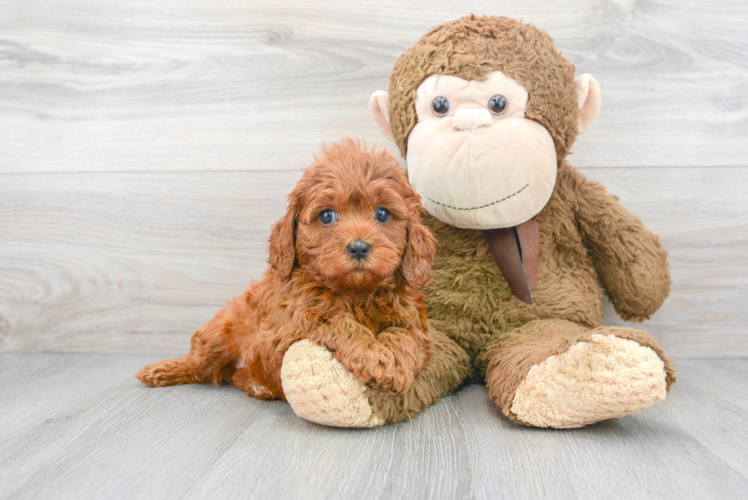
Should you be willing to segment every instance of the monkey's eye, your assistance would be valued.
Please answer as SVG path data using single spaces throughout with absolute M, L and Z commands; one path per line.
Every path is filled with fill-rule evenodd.
M 337 215 L 334 210 L 329 208 L 323 210 L 319 215 L 319 219 L 322 224 L 326 226 L 331 224 L 337 219 Z
M 448 112 L 450 107 L 449 102 L 446 97 L 438 96 L 432 102 L 432 110 L 435 115 L 440 116 L 445 116 Z
M 507 108 L 507 101 L 505 97 L 499 94 L 496 94 L 490 98 L 488 102 L 488 106 L 491 112 L 495 115 L 499 115 L 505 112 Z
M 391 218 L 391 214 L 390 213 L 387 209 L 383 207 L 378 207 L 375 213 L 375 218 L 378 222 L 383 223 L 383 224 L 388 222 Z

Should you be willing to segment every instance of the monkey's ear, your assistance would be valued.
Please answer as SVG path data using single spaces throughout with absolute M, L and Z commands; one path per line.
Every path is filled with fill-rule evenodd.
M 273 225 L 269 242 L 269 264 L 279 275 L 284 280 L 289 278 L 296 259 L 295 244 L 295 236 L 297 212 L 300 205 L 300 201 L 295 190 L 291 193 L 287 210 L 283 217 Z
M 593 77 L 586 73 L 576 78 L 575 83 L 576 93 L 579 109 L 578 128 L 579 134 L 586 132 L 592 125 L 599 113 L 601 104 L 601 94 L 599 85 Z
M 394 138 L 389 121 L 388 111 L 389 109 L 389 94 L 385 91 L 375 91 L 372 95 L 369 103 L 370 111 L 378 128 L 383 135 L 394 142 Z

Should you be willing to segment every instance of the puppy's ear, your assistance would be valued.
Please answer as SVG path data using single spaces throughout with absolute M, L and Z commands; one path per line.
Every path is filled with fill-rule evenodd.
M 432 233 L 420 221 L 420 217 L 417 208 L 408 225 L 408 243 L 402 264 L 403 274 L 407 282 L 415 288 L 422 288 L 430 281 L 431 273 L 431 269 L 435 255 L 436 249 L 436 240 Z
M 301 203 L 301 196 L 300 191 L 297 186 L 289 196 L 289 203 L 285 215 L 273 225 L 269 242 L 269 264 L 280 276 L 283 280 L 289 278 L 296 259 L 295 242 L 295 233 L 298 214 Z

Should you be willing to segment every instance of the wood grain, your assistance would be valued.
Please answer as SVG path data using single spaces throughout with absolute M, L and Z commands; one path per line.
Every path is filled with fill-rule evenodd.
M 425 499 L 555 498 L 742 498 L 748 490 L 748 434 L 743 424 L 748 416 L 748 400 L 742 388 L 748 383 L 748 364 L 743 360 L 675 360 L 680 364 L 679 382 L 665 401 L 641 413 L 577 430 L 549 430 L 522 428 L 501 416 L 481 385 L 469 385 L 409 422 L 370 430 L 334 429 L 299 420 L 285 402 L 260 402 L 231 387 L 216 388 L 206 385 L 151 389 L 143 386 L 131 376 L 144 363 L 157 359 L 154 355 L 110 354 L 0 354 L 0 400 L 13 402 L 0 427 L 0 499 L 53 498 L 289 498 L 402 498 Z
M 228 299 L 243 292 L 250 279 L 258 279 L 266 268 L 266 241 L 271 224 L 283 214 L 286 196 L 300 175 L 299 171 L 261 172 L 0 174 L 0 351 L 186 352 L 191 334 L 214 314 Z M 662 309 L 644 327 L 662 343 L 668 353 L 678 356 L 748 356 L 748 312 L 748 201 L 743 191 L 748 182 L 748 168 L 616 168 L 584 170 L 591 177 L 603 183 L 660 235 L 670 252 L 673 280 L 672 294 Z M 621 323 L 609 307 L 606 320 L 610 324 Z
M 11 0 L 0 5 L 0 172 L 53 172 L 259 170 L 297 169 L 320 143 L 351 135 L 394 146 L 381 138 L 368 115 L 367 99 L 374 90 L 387 88 L 389 73 L 398 56 L 431 27 L 470 13 L 509 15 L 529 21 L 548 31 L 579 71 L 595 74 L 603 91 L 603 111 L 595 127 L 578 141 L 574 162 L 582 167 L 639 166 L 745 166 L 748 155 L 748 4 L 731 0 L 595 1 L 464 1 L 435 0 L 428 3 L 335 0 L 264 2 L 173 0 L 137 0 L 122 2 Z
M 0 2 L 0 500 L 34 498 L 451 498 L 745 498 L 748 494 L 748 330 L 748 139 L 748 3 L 729 0 L 475 1 L 343 1 L 131 0 L 127 2 L 8 0 Z M 394 149 L 376 130 L 366 108 L 370 93 L 386 87 L 395 59 L 431 27 L 470 13 L 511 15 L 546 29 L 581 73 L 593 73 L 603 89 L 603 108 L 595 127 L 577 141 L 571 161 L 615 193 L 661 237 L 670 254 L 674 288 L 664 307 L 646 325 L 679 366 L 678 383 L 666 401 L 639 414 L 571 432 L 521 428 L 501 417 L 482 386 L 470 385 L 410 422 L 371 430 L 342 430 L 317 426 L 298 419 L 286 403 L 254 401 L 232 387 L 188 386 L 150 390 L 131 376 L 144 364 L 187 351 L 190 334 L 264 271 L 269 227 L 284 211 L 285 197 L 321 143 L 352 135 Z M 622 324 L 607 304 L 606 323 Z
M 744 358 L 732 359 L 694 360 L 678 359 L 679 381 L 684 383 L 674 387 L 681 393 L 670 404 L 660 409 L 672 420 L 722 460 L 737 470 L 745 473 L 748 469 L 748 428 L 745 424 L 748 413 L 748 401 L 736 395 L 744 393 L 748 378 L 748 361 Z

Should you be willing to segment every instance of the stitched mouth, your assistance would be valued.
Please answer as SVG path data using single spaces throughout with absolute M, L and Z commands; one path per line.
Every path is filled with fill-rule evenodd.
M 498 200 L 476 207 L 456 207 L 443 203 L 437 201 L 432 199 L 425 195 L 421 195 L 431 202 L 441 206 L 455 210 L 466 211 L 476 210 L 484 208 L 498 204 L 507 200 L 519 194 L 526 189 L 530 185 L 528 183 L 516 192 Z

